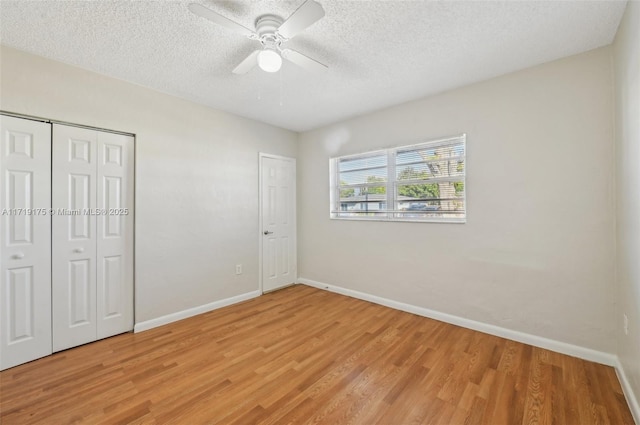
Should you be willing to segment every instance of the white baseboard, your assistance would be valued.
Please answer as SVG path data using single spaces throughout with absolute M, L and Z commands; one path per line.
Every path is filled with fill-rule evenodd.
M 134 324 L 134 332 L 136 333 L 144 331 L 194 316 L 234 304 L 260 296 L 261 292 L 258 290 L 220 300 L 207 304 L 191 308 L 149 320 Z
M 298 282 L 310 286 L 382 305 L 399 310 L 426 317 L 485 333 L 501 337 L 583 359 L 610 366 L 616 366 L 617 357 L 613 354 L 602 352 L 588 348 L 525 333 L 441 312 L 396 301 L 373 295 L 299 277 Z
M 622 365 L 618 357 L 616 357 L 615 369 L 626 399 L 632 414 L 636 423 L 640 425 L 640 406 L 638 397 L 635 394 Z

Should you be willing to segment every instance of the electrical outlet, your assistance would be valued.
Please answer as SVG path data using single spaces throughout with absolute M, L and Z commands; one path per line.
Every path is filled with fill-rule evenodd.
M 236 267 L 236 275 L 238 275 L 242 274 L 242 264 L 237 264 Z
M 625 335 L 628 335 L 628 329 L 629 325 L 628 318 L 626 314 L 623 314 L 623 322 L 624 322 L 623 326 Z

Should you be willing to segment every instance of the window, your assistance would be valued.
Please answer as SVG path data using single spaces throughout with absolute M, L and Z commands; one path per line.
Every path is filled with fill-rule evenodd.
M 349 219 L 405 221 L 466 222 L 465 185 L 465 165 L 466 135 L 449 138 L 426 143 L 330 159 L 331 181 L 331 201 L 330 210 L 331 218 Z

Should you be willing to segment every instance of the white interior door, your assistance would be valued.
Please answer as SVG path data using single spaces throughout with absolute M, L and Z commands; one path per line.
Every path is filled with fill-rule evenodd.
M 261 250 L 262 270 L 262 292 L 268 292 L 295 283 L 297 277 L 296 250 L 296 167 L 295 159 L 260 154 L 261 182 L 260 200 L 261 204 L 261 232 L 262 246 Z
M 134 191 L 133 182 L 133 153 L 134 144 L 133 137 L 111 133 L 99 132 L 97 136 L 97 157 L 98 161 L 97 208 L 106 214 L 97 215 L 97 338 L 100 339 L 133 329 L 133 227 L 134 223 L 133 218 Z
M 97 139 L 97 133 L 92 130 L 55 124 L 53 131 L 53 141 L 52 206 L 55 211 L 52 222 L 53 248 L 52 265 L 53 351 L 57 351 L 86 343 L 97 339 L 96 311 L 96 250 L 97 244 L 95 216 L 90 213 L 96 209 Z
M 51 126 L 45 123 L 4 116 L 0 116 L 0 222 L 0 281 L 0 370 L 51 354 L 51 243 L 49 209 L 51 205 L 50 183 L 51 173 Z

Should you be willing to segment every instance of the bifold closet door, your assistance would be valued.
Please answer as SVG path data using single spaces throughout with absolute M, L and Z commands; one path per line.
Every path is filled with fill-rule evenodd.
M 58 125 L 53 127 L 53 142 L 52 205 L 55 212 L 52 222 L 52 242 L 53 254 L 52 259 L 53 351 L 57 351 L 96 340 L 96 253 L 97 249 L 96 218 L 89 213 L 96 208 L 97 135 L 94 130 Z
M 0 257 L 0 370 L 51 354 L 51 233 L 49 209 L 51 205 L 50 181 L 51 175 L 51 126 L 45 123 L 0 115 L 0 241 L 1 252 Z
M 53 218 L 53 275 L 53 351 L 61 350 L 133 329 L 133 139 L 127 136 L 56 124 L 53 128 L 53 208 L 56 212 Z
M 134 142 L 133 137 L 118 134 L 99 132 L 97 140 L 98 165 L 97 172 L 97 208 L 106 214 L 97 214 L 97 338 L 99 339 L 125 332 L 133 329 L 134 293 L 133 279 L 134 271 L 134 216 L 133 212 L 134 202 Z

